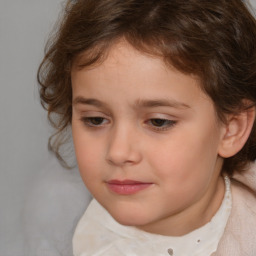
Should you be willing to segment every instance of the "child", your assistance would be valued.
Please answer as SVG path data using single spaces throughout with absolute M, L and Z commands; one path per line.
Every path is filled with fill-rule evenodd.
M 41 99 L 57 132 L 50 140 L 51 149 L 61 158 L 59 151 L 63 141 L 61 135 L 71 125 L 77 161 L 81 176 L 85 184 L 95 198 L 78 224 L 73 239 L 73 250 L 75 256 L 96 255 L 204 255 L 256 255 L 256 222 L 255 171 L 252 163 L 256 158 L 256 136 L 255 117 L 256 95 L 256 22 L 241 0 L 100 0 L 68 1 L 63 19 L 47 50 L 38 75 Z M 54 113 L 58 115 L 57 120 L 52 117 Z

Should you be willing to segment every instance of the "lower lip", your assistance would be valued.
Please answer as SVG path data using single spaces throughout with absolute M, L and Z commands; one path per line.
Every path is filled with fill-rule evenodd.
M 113 192 L 120 195 L 131 195 L 139 192 L 146 189 L 152 185 L 151 183 L 147 183 L 125 184 L 121 184 L 107 183 L 108 188 Z

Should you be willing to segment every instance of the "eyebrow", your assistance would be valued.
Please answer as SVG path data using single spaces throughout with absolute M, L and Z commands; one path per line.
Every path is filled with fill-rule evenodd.
M 96 99 L 92 98 L 86 98 L 79 96 L 75 98 L 72 103 L 74 105 L 82 104 L 83 105 L 92 105 L 98 107 L 104 107 L 108 106 L 104 103 Z
M 138 100 L 137 100 L 135 105 L 139 107 L 147 108 L 160 107 L 169 107 L 181 109 L 185 109 L 190 108 L 190 106 L 182 102 L 177 101 L 172 99 L 162 99 L 148 100 L 144 100 L 140 99 Z
M 135 103 L 135 107 L 149 108 L 160 107 L 170 107 L 180 109 L 185 109 L 190 108 L 190 106 L 186 104 L 172 99 L 173 100 L 167 99 L 158 99 L 150 100 L 142 99 L 138 99 Z M 81 96 L 77 96 L 73 101 L 73 105 L 79 105 L 77 104 L 87 105 L 91 105 L 93 106 L 107 108 L 108 105 L 99 100 L 92 98 L 85 98 Z

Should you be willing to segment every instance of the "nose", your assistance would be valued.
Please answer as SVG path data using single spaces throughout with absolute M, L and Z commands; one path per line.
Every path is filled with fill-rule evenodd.
M 113 165 L 119 166 L 130 165 L 136 164 L 140 162 L 142 158 L 142 154 L 139 148 L 139 138 L 140 136 L 133 130 L 135 129 L 130 129 L 126 126 L 127 127 L 123 126 L 121 127 L 117 127 L 113 129 L 109 136 L 108 148 L 106 157 L 107 161 Z

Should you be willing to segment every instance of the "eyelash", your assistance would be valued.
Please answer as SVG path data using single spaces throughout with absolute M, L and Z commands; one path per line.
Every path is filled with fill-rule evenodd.
M 99 128 L 101 127 L 105 125 L 101 123 L 105 120 L 108 120 L 105 118 L 96 116 L 94 117 L 82 117 L 81 120 L 86 126 L 94 128 Z M 96 124 L 92 122 L 96 121 L 96 123 L 98 123 L 99 121 L 103 121 L 99 123 L 100 124 Z
M 152 128 L 153 129 L 157 131 L 165 131 L 171 128 L 176 125 L 177 121 L 161 118 L 151 118 L 153 119 L 149 119 L 146 123 L 147 124 L 149 124 Z M 154 124 L 152 123 L 157 122 Z M 160 124 L 159 122 L 160 120 Z M 161 126 L 158 126 L 159 125 Z
M 144 123 L 149 126 L 150 126 L 150 128 L 156 131 L 165 131 L 176 125 L 177 121 L 161 118 L 151 118 Z M 98 116 L 100 117 L 94 116 L 96 117 L 82 117 L 81 120 L 87 127 L 94 128 L 99 128 L 104 127 L 105 123 L 103 122 L 108 120 L 107 119 L 103 117 Z

